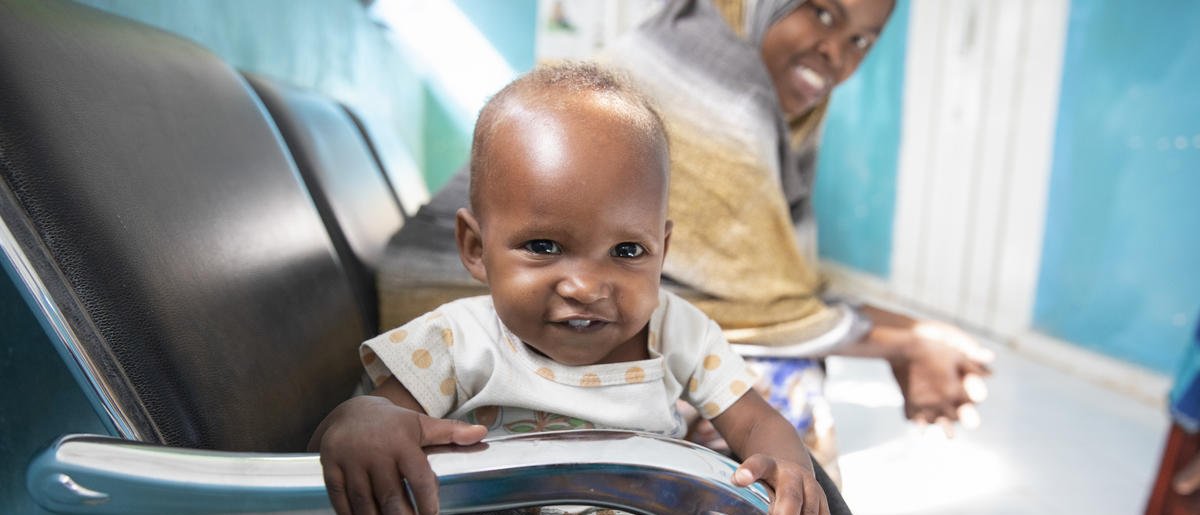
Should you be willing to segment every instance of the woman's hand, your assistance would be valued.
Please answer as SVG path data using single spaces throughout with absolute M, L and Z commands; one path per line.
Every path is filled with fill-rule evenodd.
M 992 352 L 983 348 L 970 336 L 956 327 L 939 322 L 924 320 L 906 327 L 886 326 L 882 330 L 899 332 L 890 338 L 905 341 L 898 352 L 887 358 L 905 400 L 905 416 L 911 420 L 926 423 L 943 423 L 960 421 L 969 426 L 978 425 L 978 416 L 973 404 L 986 398 L 986 388 L 981 378 L 990 374 L 988 364 L 993 358 Z M 952 433 L 946 424 L 948 436 Z
M 989 364 L 994 358 L 994 354 L 979 344 L 974 338 L 955 326 L 933 320 L 918 320 L 892 312 L 869 306 L 862 311 L 875 324 L 865 342 L 845 354 L 861 356 L 878 356 L 888 360 L 905 400 L 905 417 L 920 423 L 941 423 L 949 436 L 953 434 L 953 422 L 960 422 L 969 427 L 978 426 L 979 420 L 974 404 L 986 398 L 987 391 L 982 379 L 990 374 Z
M 448 444 L 469 445 L 479 442 L 486 434 L 486 428 L 457 421 L 437 419 L 398 405 L 386 398 L 367 395 L 353 398 L 342 403 L 323 421 L 311 445 L 318 445 L 328 496 L 338 515 L 413 514 L 413 500 L 418 513 L 429 514 L 438 512 L 438 492 L 437 479 L 430 467 L 423 447 Z M 403 480 L 407 480 L 415 499 L 409 500 Z

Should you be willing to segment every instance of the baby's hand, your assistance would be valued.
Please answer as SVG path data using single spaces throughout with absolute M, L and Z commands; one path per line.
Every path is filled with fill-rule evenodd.
M 737 486 L 748 486 L 761 479 L 773 489 L 773 494 L 770 515 L 788 515 L 799 513 L 806 515 L 829 515 L 828 502 L 818 482 L 812 469 L 791 461 L 774 458 L 765 454 L 754 454 L 745 460 L 733 474 L 732 481 Z
M 434 418 L 399 406 L 382 397 L 362 396 L 344 402 L 330 416 L 332 421 L 320 440 L 320 457 L 327 489 L 331 504 L 339 515 L 362 514 L 412 514 L 413 510 L 402 481 L 407 479 L 419 513 L 430 514 L 439 512 L 437 479 L 429 465 L 423 447 L 448 444 L 470 445 L 479 442 L 486 434 L 486 428 L 455 421 Z

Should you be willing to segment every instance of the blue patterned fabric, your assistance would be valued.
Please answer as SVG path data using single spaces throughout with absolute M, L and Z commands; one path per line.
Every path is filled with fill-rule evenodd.
M 1172 416 L 1179 425 L 1191 433 L 1200 432 L 1200 323 L 1198 323 L 1196 333 L 1193 338 L 1192 343 L 1187 350 L 1176 374 L 1173 388 L 1170 397 L 1170 408 Z
M 825 375 L 821 360 L 797 358 L 745 357 L 747 364 L 755 371 L 759 378 L 756 387 L 769 403 L 774 407 L 803 434 L 814 424 L 814 407 L 824 402 L 823 390 Z

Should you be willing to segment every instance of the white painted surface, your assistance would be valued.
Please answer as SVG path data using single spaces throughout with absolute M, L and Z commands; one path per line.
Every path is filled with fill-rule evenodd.
M 903 420 L 900 396 L 886 364 L 879 360 L 830 358 L 827 391 L 836 423 L 844 497 L 856 515 L 1064 514 L 1123 515 L 1142 513 L 1166 435 L 1167 419 L 1163 406 L 1151 404 L 1060 371 L 998 345 L 990 346 L 997 352 L 996 373 L 988 382 L 990 397 L 979 406 L 982 425 L 974 430 L 959 429 L 951 440 L 935 429 L 923 430 Z
M 1014 335 L 1029 328 L 1036 287 L 1047 187 L 1050 173 L 1057 102 L 1068 10 L 1068 0 L 914 0 L 911 6 L 902 134 L 890 286 L 894 294 L 937 313 L 1001 334 Z
M 1028 29 L 1020 74 L 1023 78 L 1015 105 L 1016 113 L 1012 154 L 1013 163 L 1007 172 L 1011 178 L 1006 192 L 1004 216 L 1007 222 L 1001 235 L 1003 248 L 997 274 L 998 288 L 994 293 L 996 306 L 992 328 L 1003 334 L 1012 334 L 1030 328 L 1039 269 L 1056 120 L 1069 8 L 1067 0 L 1026 0 L 1027 13 L 1025 18 Z
M 826 393 L 835 419 L 845 500 L 857 515 L 920 515 L 1074 513 L 1097 515 L 1122 515 L 1142 513 L 1160 458 L 1168 423 L 1166 400 L 1168 377 L 1031 332 L 1017 338 L 995 341 L 976 333 L 977 338 L 997 354 L 991 377 L 986 380 L 989 396 L 978 407 L 983 425 L 971 431 L 958 427 L 952 440 L 935 428 L 919 428 L 903 419 L 903 399 L 886 361 L 835 357 L 827 360 L 828 374 Z M 894 293 L 887 282 L 834 264 L 822 267 L 834 293 L 853 296 L 913 317 L 928 318 L 932 314 L 915 308 Z

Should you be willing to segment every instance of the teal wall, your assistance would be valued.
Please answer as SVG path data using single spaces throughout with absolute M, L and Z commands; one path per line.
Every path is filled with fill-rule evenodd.
M 427 158 L 425 164 L 424 173 L 430 193 L 436 192 L 468 161 L 472 136 L 472 128 L 463 125 L 452 106 L 448 105 L 448 100 L 430 87 L 425 87 L 423 94 L 427 106 L 424 129 L 424 151 Z
M 1200 309 L 1200 92 L 1200 2 L 1181 0 L 1147 3 L 1135 0 L 1074 0 L 1071 5 L 1043 251 L 1034 318 L 1038 331 L 1163 372 L 1170 372 L 1190 336 Z
M 387 124 L 384 133 L 397 134 L 420 167 L 431 193 L 441 186 L 466 160 L 470 139 L 470 128 L 455 122 L 444 99 L 429 87 L 408 49 L 402 48 L 379 25 L 370 20 L 361 2 L 350 0 L 261 0 L 250 2 L 235 0 L 198 0 L 158 2 L 139 0 L 84 0 L 80 2 L 184 36 L 209 49 L 239 69 L 255 72 L 328 94 L 354 108 L 372 124 Z M 537 0 L 455 0 L 456 5 L 518 73 L 533 67 Z
M 889 276 L 896 188 L 896 175 L 902 113 L 905 54 L 910 1 L 900 0 L 882 36 L 854 76 L 838 87 L 833 95 L 820 150 L 814 200 L 818 223 L 820 257 L 884 278 Z
M 361 3 L 349 0 L 333 1 L 309 0 L 259 0 L 251 2 L 236 0 L 147 1 L 141 0 L 80 0 L 85 4 L 139 21 L 188 38 L 211 50 L 237 68 L 258 73 L 322 92 L 353 107 L 370 118 L 369 123 L 384 123 L 404 140 L 416 163 L 423 163 L 422 146 L 424 110 L 422 84 L 417 73 L 380 27 L 371 21 Z
M 491 44 L 517 74 L 524 73 L 534 66 L 537 1 L 533 0 L 453 0 L 455 4 L 468 20 Z M 461 120 L 458 109 L 448 103 L 454 101 L 427 83 L 424 93 L 426 109 L 423 128 L 425 161 L 424 172 L 430 192 L 435 192 L 468 162 L 474 120 L 474 115 L 467 121 Z
M 521 73 L 534 67 L 535 51 L 535 36 L 537 17 L 537 0 L 454 0 L 454 2 L 476 27 L 494 46 L 516 72 Z

